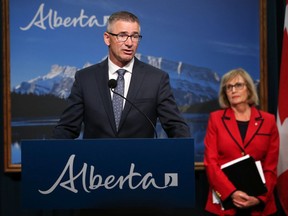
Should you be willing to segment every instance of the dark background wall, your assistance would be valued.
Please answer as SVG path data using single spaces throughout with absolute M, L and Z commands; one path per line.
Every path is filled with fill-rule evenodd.
M 195 172 L 196 182 L 196 204 L 195 209 L 183 210 L 149 210 L 145 209 L 139 210 L 128 210 L 124 211 L 114 210 L 44 210 L 41 209 L 37 210 L 22 209 L 21 205 L 21 173 L 4 173 L 3 167 L 4 165 L 3 154 L 3 115 L 0 115 L 1 124 L 0 125 L 0 171 L 0 216 L 78 216 L 101 215 L 99 216 L 114 215 L 178 215 L 196 215 L 198 216 L 205 215 L 204 210 L 208 189 L 208 185 L 204 169 Z M 268 87 L 268 111 L 272 113 L 276 114 L 277 110 L 278 86 L 279 72 L 280 64 L 284 21 L 285 5 L 285 0 L 267 0 L 267 47 L 268 53 L 267 58 L 268 74 L 267 72 Z M 0 81 L 0 100 L 1 102 L 0 109 L 3 114 L 3 80 L 1 77 Z M 0 70 L 1 76 L 3 72 L 2 66 L 3 62 L 3 54 L 1 51 Z M 1 29 L 3 32 L 2 9 L 2 0 L 1 1 Z M 284 215 L 280 206 L 279 207 L 279 215 Z M 3 50 L 2 43 L 2 33 L 0 49 Z

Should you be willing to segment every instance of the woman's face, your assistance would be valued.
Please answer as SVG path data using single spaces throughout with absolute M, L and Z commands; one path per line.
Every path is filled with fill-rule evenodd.
M 231 106 L 236 106 L 242 104 L 248 104 L 248 90 L 245 82 L 243 78 L 240 75 L 230 80 L 226 83 L 225 88 L 226 94 Z

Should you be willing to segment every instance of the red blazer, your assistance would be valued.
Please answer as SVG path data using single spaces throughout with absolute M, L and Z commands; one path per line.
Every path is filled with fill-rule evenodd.
M 204 163 L 210 187 L 206 206 L 206 210 L 218 215 L 235 215 L 235 209 L 227 210 L 221 210 L 221 205 L 212 203 L 212 188 L 217 193 L 222 201 L 228 198 L 236 189 L 221 170 L 220 166 L 225 163 L 232 160 L 243 156 L 243 153 L 248 154 L 256 160 L 260 160 L 261 161 L 265 177 L 268 191 L 267 193 L 258 197 L 265 205 L 264 211 L 254 209 L 252 215 L 268 215 L 276 212 L 276 207 L 273 192 L 277 179 L 277 169 L 279 146 L 279 135 L 274 116 L 266 112 L 260 111 L 253 107 L 252 107 L 250 119 L 244 143 L 242 140 L 234 114 L 231 108 L 215 111 L 210 114 L 206 135 L 204 141 L 205 146 Z M 240 178 L 249 178 L 249 176 L 240 176 Z

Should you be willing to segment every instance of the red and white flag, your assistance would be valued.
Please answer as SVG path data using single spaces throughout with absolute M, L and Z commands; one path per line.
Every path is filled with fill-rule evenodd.
M 284 29 L 283 42 L 282 53 L 280 74 L 279 91 L 278 106 L 277 123 L 279 131 L 280 139 L 280 150 L 278 168 L 278 178 L 277 187 L 278 191 L 279 199 L 284 210 L 287 216 L 288 214 L 288 101 L 287 97 L 288 87 L 287 83 L 288 77 L 288 0 L 286 0 L 286 8 L 284 24 Z

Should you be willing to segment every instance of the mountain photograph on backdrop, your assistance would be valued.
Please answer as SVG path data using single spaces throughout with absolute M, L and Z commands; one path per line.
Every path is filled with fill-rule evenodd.
M 12 163 L 21 164 L 21 139 L 49 139 L 53 129 L 66 105 L 74 79 L 76 71 L 101 61 L 107 57 L 107 48 L 103 41 L 103 34 L 106 29 L 107 20 L 110 14 L 116 11 L 127 10 L 137 15 L 140 19 L 143 38 L 140 43 L 136 57 L 140 60 L 163 70 L 168 73 L 176 101 L 184 117 L 189 124 L 195 147 L 195 162 L 203 162 L 204 145 L 203 141 L 205 134 L 209 113 L 219 108 L 218 101 L 218 93 L 221 76 L 226 72 L 235 68 L 242 67 L 250 73 L 258 87 L 260 82 L 259 49 L 259 0 L 230 1 L 226 0 L 216 3 L 207 0 L 177 1 L 171 0 L 168 5 L 164 0 L 144 0 L 133 2 L 126 0 L 62 1 L 50 1 L 46 0 L 38 1 L 28 0 L 22 1 L 10 0 L 10 58 L 11 136 L 11 142 Z M 163 138 L 167 135 L 157 123 L 158 136 Z

